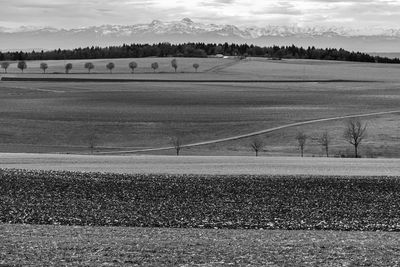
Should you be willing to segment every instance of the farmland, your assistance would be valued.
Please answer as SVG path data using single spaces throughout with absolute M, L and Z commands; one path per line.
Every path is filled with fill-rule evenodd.
M 84 61 L 76 61 L 70 74 L 56 74 L 52 72 L 63 72 L 63 62 L 49 62 L 49 74 L 40 74 L 40 68 L 28 68 L 23 75 L 12 65 L 8 71 L 7 77 L 59 77 L 145 79 L 155 82 L 104 83 L 88 82 L 83 83 L 63 82 L 0 82 L 0 150 L 6 152 L 50 152 L 89 153 L 89 141 L 95 136 L 95 152 L 128 150 L 169 146 L 171 137 L 181 135 L 184 143 L 198 142 L 238 135 L 300 121 L 344 115 L 359 114 L 399 109 L 398 101 L 400 97 L 398 69 L 395 65 L 290 60 L 272 61 L 257 59 L 238 61 L 231 59 L 178 59 L 178 72 L 174 73 L 169 59 L 137 59 L 139 67 L 132 76 L 127 66 L 130 59 L 114 59 L 116 67 L 113 74 L 108 74 L 104 64 L 109 60 L 92 60 L 98 67 L 89 75 L 83 67 Z M 333 135 L 332 155 L 351 154 L 351 147 L 342 140 L 343 120 L 288 129 L 261 136 L 266 140 L 266 155 L 298 155 L 294 138 L 297 131 L 304 130 L 312 137 L 306 148 L 306 156 L 323 154 L 315 139 L 325 129 Z M 383 157 L 398 157 L 400 152 L 398 114 L 368 118 L 368 138 L 361 147 L 362 156 Z M 188 155 L 252 155 L 248 145 L 250 139 L 188 149 L 181 152 Z M 305 82 L 309 79 L 351 79 L 359 82 Z M 253 83 L 228 82 L 239 79 L 251 79 L 276 80 L 277 82 Z M 157 79 L 204 80 L 200 83 L 156 82 Z M 159 73 L 153 73 L 149 66 L 152 61 L 160 62 Z M 191 64 L 195 61 L 200 63 L 199 72 L 195 74 Z M 298 83 L 278 82 L 287 79 L 298 80 Z M 218 79 L 225 82 L 205 82 L 210 79 Z M 39 65 L 39 62 L 28 62 L 28 65 Z M 171 154 L 175 152 L 167 151 L 162 153 Z
M 307 157 L 302 158 L 294 157 L 263 157 L 235 156 L 185 156 L 173 157 L 166 155 L 103 155 L 99 156 L 85 155 L 14 153 L 0 153 L 0 168 L 8 168 L 12 169 L 19 168 L 33 170 L 53 170 L 66 171 L 115 173 L 126 174 L 165 174 L 174 175 L 187 174 L 210 175 L 240 175 L 244 174 L 251 175 L 295 175 L 344 176 L 381 176 L 396 177 L 400 176 L 400 159 L 386 159 L 382 158 L 376 159 L 363 158 L 363 159 Z
M 390 231 L 399 231 L 399 165 L 397 159 L 365 159 L 365 157 L 400 157 L 399 113 L 363 117 L 368 123 L 368 137 L 359 148 L 364 159 L 312 158 L 325 154 L 315 139 L 326 129 L 332 137 L 330 156 L 352 155 L 352 147 L 343 140 L 343 119 L 294 127 L 261 135 L 267 146 L 261 154 L 274 157 L 255 157 L 249 146 L 250 138 L 184 149 L 180 157 L 154 155 L 126 156 L 82 155 L 91 153 L 91 143 L 95 154 L 169 146 L 171 137 L 181 136 L 184 143 L 193 143 L 239 135 L 303 121 L 340 116 L 399 110 L 400 89 L 399 67 L 394 65 L 294 60 L 271 61 L 263 59 L 239 61 L 231 59 L 179 59 L 177 74 L 170 66 L 170 58 L 136 59 L 140 67 L 132 74 L 127 66 L 130 59 L 106 60 L 91 60 L 96 66 L 90 75 L 83 66 L 86 61 L 71 61 L 73 68 L 70 74 L 64 74 L 64 61 L 48 62 L 48 73 L 43 75 L 38 67 L 40 62 L 28 62 L 28 68 L 22 75 L 14 62 L 3 76 L 29 78 L 62 78 L 64 82 L 36 81 L 0 82 L 0 152 L 25 152 L 20 154 L 0 153 L 0 168 L 14 168 L 1 170 L 0 207 L 0 264 L 96 265 L 105 264 L 191 265 L 202 264 L 209 266 L 230 264 L 279 265 L 362 265 L 386 266 L 398 264 L 398 241 Z M 306 158 L 299 160 L 295 137 L 299 130 L 310 136 L 305 151 Z M 132 79 L 127 82 L 69 82 L 69 78 L 104 79 Z M 112 60 L 116 67 L 111 75 L 104 66 Z M 149 64 L 157 61 L 160 66 L 154 73 Z M 268 80 L 268 82 L 236 82 L 239 80 Z M 196 74 L 191 64 L 196 62 L 201 66 Z M 171 150 L 151 153 L 172 155 Z M 315 79 L 340 81 L 310 82 Z M 145 83 L 133 79 L 147 79 Z M 24 171 L 17 168 L 33 169 Z
M 290 231 L 278 230 L 262 231 L 258 230 L 202 229 L 142 228 L 108 227 L 75 227 L 47 225 L 16 225 L 2 224 L 0 228 L 0 264 L 63 266 L 125 266 L 230 266 L 350 266 L 397 266 L 399 262 L 399 245 L 398 233 L 382 232 L 322 231 Z
M 315 230 L 400 231 L 399 194 L 400 182 L 398 178 L 380 177 L 295 176 L 265 175 L 261 176 L 241 175 L 230 176 L 218 175 L 157 175 L 149 174 L 135 175 L 67 172 L 57 171 L 41 171 L 1 170 L 2 185 L 0 189 L 0 219 L 1 223 L 28 224 L 53 224 L 60 225 L 154 227 L 195 228 Z

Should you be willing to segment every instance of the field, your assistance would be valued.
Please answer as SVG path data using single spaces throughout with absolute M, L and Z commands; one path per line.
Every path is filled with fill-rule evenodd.
M 400 157 L 400 112 L 363 117 L 368 124 L 368 136 L 360 148 L 363 159 L 317 158 L 325 155 L 316 139 L 325 130 L 331 134 L 330 156 L 352 156 L 352 147 L 343 140 L 344 120 L 340 119 L 292 127 L 260 135 L 267 145 L 259 158 L 254 157 L 249 145 L 252 137 L 184 149 L 179 157 L 160 155 L 127 155 L 123 151 L 171 146 L 171 137 L 181 137 L 184 144 L 200 142 L 246 134 L 288 124 L 318 119 L 400 110 L 399 68 L 395 65 L 296 60 L 273 61 L 264 59 L 179 59 L 177 74 L 170 66 L 170 58 L 136 59 L 140 66 L 132 75 L 127 67 L 130 59 L 90 60 L 97 66 L 90 75 L 83 67 L 84 61 L 70 61 L 74 66 L 70 74 L 63 74 L 65 61 L 51 61 L 46 75 L 41 73 L 38 62 L 28 62 L 28 69 L 22 74 L 13 64 L 2 77 L 41 78 L 45 80 L 36 82 L 28 81 L 0 81 L 0 152 L 23 152 L 19 154 L 0 153 L 0 168 L 13 168 L 0 170 L 0 265 L 132 265 L 223 266 L 227 265 L 316 266 L 395 266 L 399 264 L 398 239 L 389 231 L 400 231 L 399 210 L 400 173 L 398 159 L 386 159 Z M 298 131 L 304 131 L 309 137 L 305 150 L 306 158 L 299 159 L 295 136 Z M 130 79 L 130 82 L 69 82 L 68 78 L 103 79 Z M 111 75 L 104 67 L 109 60 L 115 62 L 116 68 Z M 161 67 L 154 73 L 149 63 L 158 61 Z M 173 149 L 147 153 L 173 155 Z M 64 82 L 48 82 L 45 78 L 62 78 Z M 201 64 L 197 74 L 191 65 L 196 62 Z M 103 155 L 111 152 L 122 156 Z
M 0 82 L 0 150 L 6 152 L 54 152 L 89 153 L 89 143 L 94 139 L 95 151 L 116 151 L 169 146 L 171 137 L 180 135 L 185 143 L 199 142 L 238 135 L 295 122 L 319 118 L 393 110 L 398 110 L 400 97 L 398 69 L 396 65 L 390 65 L 291 60 L 275 61 L 256 59 L 237 61 L 230 59 L 177 59 L 184 73 L 172 73 L 168 58 L 160 59 L 137 59 L 141 66 L 153 61 L 162 61 L 160 72 L 155 74 L 139 69 L 134 78 L 151 80 L 164 79 L 204 80 L 200 83 L 158 82 L 97 83 L 45 82 Z M 341 138 L 343 130 L 343 120 L 288 129 L 262 136 L 266 142 L 266 155 L 298 155 L 294 138 L 297 131 L 304 130 L 311 136 L 306 148 L 306 156 L 320 156 L 324 153 L 315 141 L 322 131 L 328 130 L 334 138 L 332 145 L 332 155 L 352 154 L 352 148 Z M 361 147 L 363 157 L 398 157 L 400 152 L 398 114 L 368 118 L 368 138 Z M 186 155 L 251 155 L 249 139 L 183 150 Z M 7 76 L 28 77 L 42 77 L 133 78 L 128 69 L 116 69 L 114 74 L 86 74 L 83 67 L 70 75 L 60 74 L 43 75 L 30 69 L 24 74 L 18 74 L 12 68 Z M 239 79 L 255 79 L 276 80 L 280 82 L 249 83 L 228 82 Z M 306 82 L 308 79 L 352 79 L 360 82 Z M 197 74 L 190 69 L 193 60 L 199 60 L 201 67 Z M 115 60 L 117 66 L 125 66 L 131 59 Z M 49 62 L 50 68 L 62 68 L 62 62 Z M 224 82 L 204 82 L 210 79 L 218 79 Z M 281 82 L 286 79 L 295 80 L 300 82 Z M 82 65 L 83 61 L 76 61 L 74 65 Z M 173 150 L 160 153 L 173 154 Z
M 14 225 L 4 224 L 0 226 L 0 264 L 62 266 L 222 266 L 360 266 L 398 266 L 400 258 L 398 233 L 381 232 L 293 231 L 278 230 L 264 231 L 257 230 L 191 229 L 100 227 L 83 227 Z
M 399 178 L 381 177 L 254 176 L 246 175 L 227 176 L 185 175 L 128 175 L 41 171 L 1 170 L 2 185 L 0 195 L 0 221 L 0 264 L 23 265 L 29 264 L 38 265 L 96 266 L 103 264 L 115 266 L 125 265 L 224 266 L 231 265 L 274 266 L 397 266 L 399 257 L 397 234 L 389 231 L 400 231 L 399 210 Z
M 376 177 L 300 176 L 264 175 L 260 176 L 242 175 L 164 175 L 146 174 L 136 175 L 42 171 L 1 170 L 2 185 L 0 189 L 0 222 L 18 224 L 44 224 L 94 226 L 163 227 L 184 228 L 272 229 L 291 230 L 325 230 L 400 231 L 400 182 L 398 177 Z
M 109 155 L 96 156 L 86 155 L 42 154 L 16 154 L 0 153 L 0 168 L 19 168 L 33 170 L 49 170 L 114 173 L 127 174 L 169 174 L 173 175 L 190 174 L 213 175 L 298 175 L 341 176 L 385 176 L 396 177 L 400 176 L 400 159 L 355 159 L 306 157 L 302 158 L 296 157 L 263 157 L 233 156 L 181 156 L 177 157 L 161 155 L 125 155 L 121 156 Z

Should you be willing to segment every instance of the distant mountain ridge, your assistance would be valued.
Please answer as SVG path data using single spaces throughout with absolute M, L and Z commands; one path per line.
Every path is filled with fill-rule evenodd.
M 341 27 L 308 27 L 286 26 L 244 27 L 223 24 L 223 25 L 199 23 L 195 22 L 188 18 L 178 21 L 163 22 L 156 19 L 148 24 L 122 25 L 106 25 L 72 29 L 58 29 L 49 27 L 43 28 L 22 27 L 17 29 L 11 29 L 0 27 L 0 49 L 26 49 L 30 47 L 40 47 L 44 49 L 71 48 L 85 46 L 100 46 L 119 45 L 123 43 L 150 43 L 169 42 L 173 43 L 192 42 L 212 42 L 221 43 L 225 42 L 246 43 L 260 45 L 288 45 L 325 47 L 342 48 L 349 50 L 368 52 L 400 52 L 400 29 L 348 29 Z

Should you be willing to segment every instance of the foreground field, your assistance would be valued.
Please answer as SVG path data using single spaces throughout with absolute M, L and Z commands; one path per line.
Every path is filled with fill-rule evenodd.
M 398 266 L 400 255 L 398 234 L 385 232 L 344 232 L 322 231 L 292 231 L 274 230 L 270 231 L 250 230 L 175 229 L 151 228 L 93 227 L 39 226 L 0 224 L 0 265 L 71 266 L 119 266 L 123 265 L 152 266 L 263 266 Z
M 122 175 L 114 174 L 28 171 L 14 170 L 2 170 L 0 174 L 1 183 L 0 194 L 0 223 L 53 224 L 91 226 L 169 227 L 180 228 L 276 229 L 299 230 L 325 230 L 400 231 L 400 180 L 396 177 L 349 177 L 285 176 L 253 176 L 247 175 L 225 176 L 183 175 Z
M 0 153 L 0 168 L 32 169 L 37 170 L 50 170 L 96 172 L 108 172 L 124 174 L 176 174 L 237 175 L 243 174 L 260 175 L 319 175 L 328 176 L 332 175 L 339 176 L 400 176 L 400 159 L 367 159 L 319 158 L 279 157 L 219 156 L 178 156 L 137 155 L 117 156 L 103 156 L 52 154 L 38 154 Z

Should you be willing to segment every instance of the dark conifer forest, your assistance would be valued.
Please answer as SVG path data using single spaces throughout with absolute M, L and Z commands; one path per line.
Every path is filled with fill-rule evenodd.
M 224 56 L 253 57 L 264 57 L 276 59 L 306 59 L 327 60 L 384 63 L 400 63 L 400 58 L 393 59 L 385 57 L 373 56 L 366 53 L 349 51 L 343 49 L 329 48 L 324 49 L 320 48 L 310 47 L 305 48 L 292 45 L 290 46 L 269 46 L 263 47 L 245 44 L 241 44 L 189 43 L 180 44 L 162 43 L 157 44 L 124 44 L 121 46 L 97 47 L 89 47 L 70 49 L 69 50 L 57 49 L 48 51 L 16 52 L 0 52 L 0 61 L 37 60 L 53 60 L 76 59 L 93 59 L 116 58 L 131 58 L 154 57 L 206 57 L 219 54 Z

